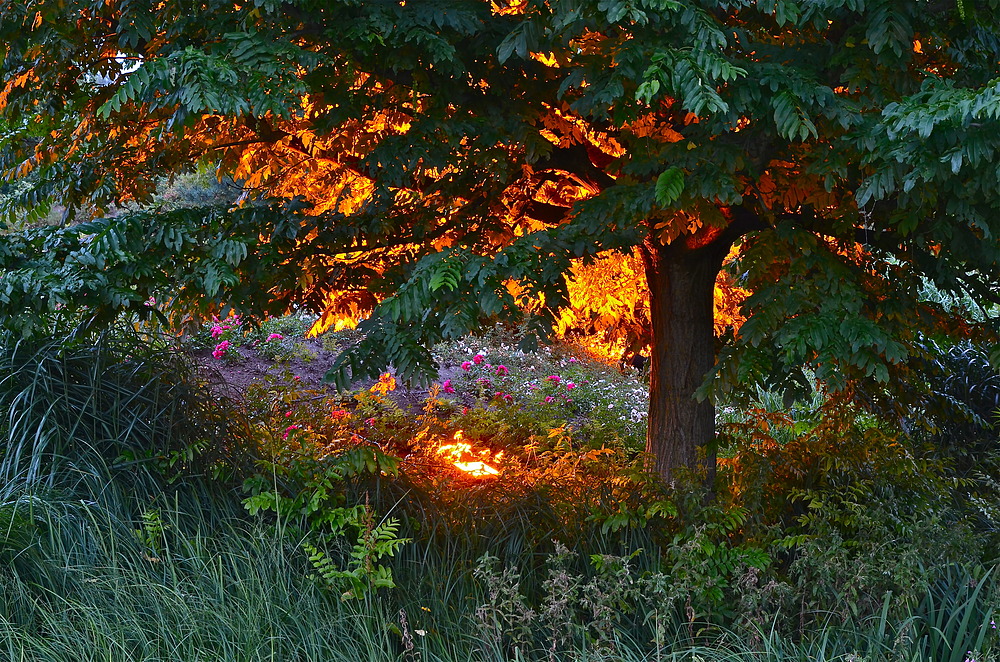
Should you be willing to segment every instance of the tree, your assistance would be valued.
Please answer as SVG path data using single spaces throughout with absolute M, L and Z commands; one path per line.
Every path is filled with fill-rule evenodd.
M 337 360 L 332 378 L 374 374 L 390 361 L 404 378 L 426 375 L 432 366 L 426 343 L 463 334 L 493 315 L 524 316 L 529 327 L 544 334 L 567 295 L 564 279 L 572 260 L 639 246 L 650 293 L 652 368 L 648 446 L 659 472 L 670 478 L 678 467 L 713 466 L 714 391 L 807 364 L 833 389 L 871 378 L 889 387 L 903 381 L 924 334 L 995 336 L 990 325 L 973 326 L 921 294 L 926 286 L 992 303 L 1000 260 L 997 169 L 1000 45 L 995 0 L 955 5 L 934 0 L 547 0 L 467 0 L 205 3 L 61 2 L 24 0 L 6 5 L 0 23 L 4 57 L 0 105 L 9 128 L 0 145 L 9 178 L 31 174 L 37 181 L 10 213 L 53 197 L 66 206 L 66 227 L 4 236 L 0 296 L 8 324 L 27 332 L 59 312 L 86 307 L 96 321 L 123 309 L 158 315 L 143 304 L 151 294 L 172 302 L 171 311 L 206 313 L 226 307 L 268 312 L 296 303 L 324 311 L 325 323 L 346 312 L 369 311 L 366 340 Z M 239 209 L 152 211 L 106 218 L 106 211 L 125 200 L 148 201 L 157 176 L 207 162 L 244 183 L 247 203 Z M 732 268 L 749 295 L 739 333 L 718 354 L 713 333 L 713 286 L 724 259 L 737 244 L 741 253 Z M 81 213 L 97 220 L 71 225 Z

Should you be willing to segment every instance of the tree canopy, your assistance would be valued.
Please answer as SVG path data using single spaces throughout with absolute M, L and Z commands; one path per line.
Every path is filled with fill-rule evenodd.
M 97 323 L 124 311 L 184 318 L 232 309 L 266 314 L 299 304 L 323 312 L 323 322 L 366 313 L 366 339 L 341 357 L 330 374 L 339 380 L 378 373 L 390 362 L 405 379 L 433 370 L 427 343 L 464 334 L 492 316 L 514 316 L 544 334 L 568 296 L 564 276 L 575 259 L 639 247 L 649 288 L 653 343 L 649 445 L 662 474 L 711 456 L 713 390 L 811 365 L 817 379 L 839 389 L 865 379 L 891 386 L 904 382 L 928 335 L 996 337 L 991 320 L 973 324 L 926 289 L 984 304 L 998 302 L 999 243 L 1000 49 L 997 1 L 875 0 L 466 0 L 183 2 L 17 0 L 6 4 L 1 17 L 0 166 L 8 178 L 31 180 L 2 200 L 10 223 L 57 203 L 65 208 L 63 226 L 9 230 L 0 243 L 0 301 L 4 324 L 25 333 L 47 328 L 54 316 L 80 314 Z M 243 184 L 241 206 L 124 213 L 129 202 L 148 203 L 159 177 L 200 165 L 215 167 Z M 740 252 L 729 268 L 749 294 L 742 307 L 746 320 L 717 353 L 712 325 L 712 286 L 734 244 Z

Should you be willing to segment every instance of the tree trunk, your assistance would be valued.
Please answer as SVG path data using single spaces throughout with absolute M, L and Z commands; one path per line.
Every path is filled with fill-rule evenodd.
M 676 470 L 683 467 L 695 470 L 705 469 L 708 486 L 715 480 L 715 407 L 710 400 L 699 402 L 692 397 L 716 362 L 714 326 L 714 284 L 730 243 L 717 238 L 705 247 L 691 247 L 692 241 L 678 240 L 664 247 L 653 239 L 647 239 L 642 248 L 646 276 L 650 293 L 650 312 L 652 327 L 650 382 L 650 401 L 647 434 L 647 452 L 651 455 L 655 470 L 669 482 L 676 479 Z

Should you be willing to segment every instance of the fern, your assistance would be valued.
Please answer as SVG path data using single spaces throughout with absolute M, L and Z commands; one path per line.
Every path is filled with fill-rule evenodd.
M 380 563 L 384 558 L 393 556 L 411 539 L 399 537 L 399 521 L 394 518 L 387 518 L 378 524 L 374 524 L 374 514 L 370 506 L 366 504 L 348 508 L 334 509 L 326 518 L 332 525 L 336 534 L 350 527 L 358 529 L 357 537 L 352 547 L 346 569 L 341 569 L 326 553 L 311 542 L 304 542 L 303 547 L 318 579 L 329 589 L 342 591 L 342 600 L 359 599 L 371 592 L 382 588 L 391 589 L 396 587 L 391 568 Z

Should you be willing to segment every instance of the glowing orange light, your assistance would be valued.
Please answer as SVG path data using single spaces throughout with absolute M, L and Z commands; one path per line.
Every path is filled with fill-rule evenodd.
M 485 478 L 499 474 L 499 470 L 487 463 L 486 459 L 493 462 L 499 461 L 503 454 L 502 450 L 494 455 L 488 450 L 473 452 L 471 444 L 461 441 L 463 432 L 459 431 L 455 433 L 454 443 L 441 446 L 436 450 L 436 454 L 445 456 L 445 460 L 450 460 L 452 465 L 461 471 L 474 478 Z M 472 458 L 476 457 L 483 458 L 478 460 Z

